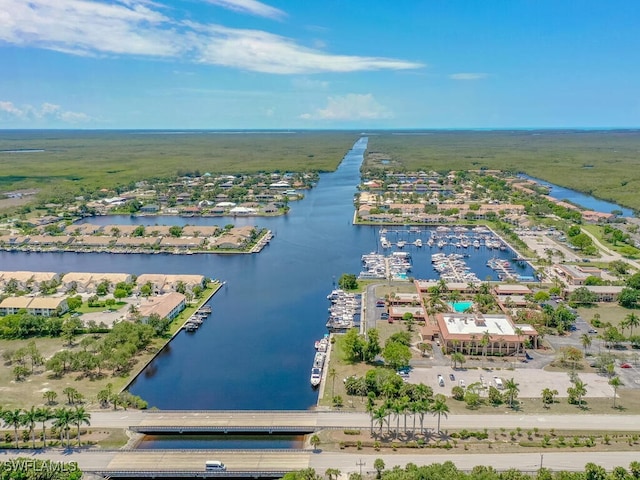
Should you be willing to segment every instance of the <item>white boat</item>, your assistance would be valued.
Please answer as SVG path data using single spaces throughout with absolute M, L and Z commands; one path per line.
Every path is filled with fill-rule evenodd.
M 317 368 L 313 367 L 311 373 L 310 382 L 313 387 L 315 387 L 319 385 L 321 381 L 322 374 L 322 370 L 319 368 Z
M 422 247 L 423 245 L 422 241 L 421 239 L 417 239 L 416 241 L 415 239 L 414 245 L 417 247 Z
M 397 246 L 398 248 L 402 248 L 406 245 L 406 241 L 401 240 L 397 242 Z

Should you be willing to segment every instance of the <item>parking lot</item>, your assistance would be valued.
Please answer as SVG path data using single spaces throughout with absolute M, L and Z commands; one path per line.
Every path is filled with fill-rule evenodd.
M 454 370 L 450 367 L 417 367 L 412 369 L 409 375 L 409 383 L 421 383 L 431 386 L 434 392 L 450 396 L 452 387 L 460 384 L 461 379 L 466 386 L 483 381 L 487 389 L 481 396 L 486 396 L 490 385 L 496 386 L 494 376 L 501 378 L 503 382 L 513 377 L 519 385 L 519 397 L 526 398 L 541 397 L 541 391 L 545 388 L 556 389 L 559 397 L 568 397 L 567 390 L 571 385 L 568 373 L 552 372 L 534 369 L 508 370 L 472 369 Z M 613 389 L 608 383 L 608 378 L 594 373 L 579 373 L 579 378 L 586 383 L 587 393 L 585 397 L 612 397 Z M 444 387 L 438 384 L 438 377 L 439 373 L 444 378 Z M 454 375 L 455 381 L 450 380 L 450 374 Z

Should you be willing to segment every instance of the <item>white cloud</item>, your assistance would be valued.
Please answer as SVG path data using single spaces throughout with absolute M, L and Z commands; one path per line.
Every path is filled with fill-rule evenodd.
M 166 58 L 274 74 L 303 74 L 323 72 L 350 72 L 368 70 L 399 70 L 421 68 L 423 64 L 388 58 L 329 54 L 319 50 L 305 47 L 288 38 L 262 31 L 233 29 L 218 25 L 207 25 L 171 18 L 162 13 L 156 4 L 147 0 L 122 0 L 118 3 L 107 4 L 94 0 L 66 0 L 62 1 L 40 0 L 0 0 L 0 41 L 21 46 L 48 49 L 74 55 L 96 56 L 111 55 L 133 55 Z M 245 5 L 253 3 L 239 0 L 224 0 L 227 4 Z
M 10 115 L 18 117 L 22 117 L 24 116 L 24 112 L 20 109 L 15 106 L 12 102 L 6 101 L 0 101 L 0 112 L 3 112 Z
M 291 80 L 292 85 L 295 89 L 302 90 L 309 90 L 313 91 L 322 90 L 326 90 L 330 86 L 330 82 L 326 81 L 318 80 L 311 79 L 306 77 L 296 77 Z
M 86 113 L 63 110 L 61 106 L 46 102 L 38 108 L 31 105 L 26 105 L 19 107 L 15 106 L 13 102 L 5 101 L 0 101 L 0 118 L 4 117 L 9 119 L 32 120 L 58 120 L 69 124 L 86 123 L 93 119 Z
M 449 74 L 449 78 L 453 80 L 469 81 L 476 80 L 484 79 L 488 77 L 488 73 L 455 73 L 450 75 Z
M 372 94 L 349 94 L 342 96 L 337 96 L 327 97 L 327 107 L 315 110 L 313 113 L 305 113 L 300 116 L 301 119 L 310 120 L 333 120 L 342 121 L 349 120 L 378 119 L 393 118 L 392 113 L 385 107 L 377 102 L 374 98 Z
M 278 19 L 286 17 L 286 13 L 283 11 L 255 0 L 204 0 L 207 2 L 224 8 L 242 13 L 274 19 Z

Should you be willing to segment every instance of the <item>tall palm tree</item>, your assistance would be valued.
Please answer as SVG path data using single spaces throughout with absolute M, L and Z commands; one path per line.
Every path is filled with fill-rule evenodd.
M 515 382 L 514 378 L 513 377 L 510 379 L 505 381 L 505 388 L 509 397 L 510 403 L 511 408 L 513 408 L 513 403 L 515 398 L 516 398 L 519 391 L 519 384 Z
M 22 424 L 29 429 L 29 433 L 32 439 L 32 448 L 34 449 L 36 448 L 35 443 L 35 427 L 38 420 L 37 412 L 35 407 L 31 406 L 30 410 L 25 410 L 23 414 L 22 420 Z
M 590 335 L 586 333 L 584 333 L 580 336 L 580 340 L 582 344 L 584 351 L 586 357 L 586 355 L 587 350 L 592 344 L 592 340 Z
M 331 367 L 328 372 L 329 377 L 331 378 L 332 382 L 331 398 L 335 397 L 334 396 L 335 379 L 337 375 L 337 372 L 335 368 L 333 367 Z
M 580 408 L 581 406 L 582 408 L 582 399 L 584 395 L 586 395 L 587 390 L 586 389 L 587 384 L 578 378 L 577 378 L 573 381 L 574 385 L 574 390 L 578 400 Z
M 391 405 L 391 409 L 393 413 L 396 418 L 396 424 L 395 437 L 397 438 L 399 435 L 399 429 L 400 415 L 404 412 L 405 408 L 405 403 L 404 399 L 395 399 Z
M 55 420 L 53 425 L 60 429 L 60 435 L 61 445 L 64 441 L 66 436 L 67 446 L 68 448 L 70 445 L 69 436 L 69 432 L 71 421 L 71 411 L 64 407 L 62 407 L 55 410 L 54 415 Z
M 451 359 L 453 363 L 453 368 L 456 369 L 459 363 L 462 368 L 462 364 L 465 362 L 465 358 L 463 354 L 459 352 L 455 352 L 451 354 Z
M 84 407 L 75 407 L 75 409 L 71 411 L 70 421 L 76 425 L 77 429 L 77 436 L 78 446 L 82 445 L 81 444 L 80 439 L 80 428 L 82 424 L 90 425 L 90 421 L 91 415 L 90 413 L 86 411 Z
M 19 444 L 18 429 L 23 423 L 22 410 L 18 409 L 13 410 L 4 410 L 2 413 L 2 418 L 5 427 L 13 427 L 15 435 L 16 449 L 19 449 Z
M 617 390 L 620 386 L 624 385 L 618 376 L 611 378 L 608 383 L 612 386 L 614 390 L 613 399 L 613 408 L 616 408 L 616 402 Z
M 491 336 L 488 330 L 487 330 L 485 331 L 484 331 L 480 342 L 482 346 L 483 360 L 483 367 L 486 360 L 488 346 L 491 344 Z
M 633 336 L 633 328 L 636 327 L 640 326 L 640 317 L 638 317 L 635 313 L 631 313 L 626 316 L 624 320 L 625 324 L 625 326 L 630 328 L 630 337 Z
M 46 447 L 46 422 L 54 417 L 52 409 L 46 406 L 36 409 L 36 420 L 42 423 L 42 433 L 43 447 L 47 448 Z
M 440 426 L 441 416 L 443 415 L 448 419 L 449 408 L 446 402 L 446 396 L 439 394 L 434 397 L 434 400 L 430 408 L 433 415 L 438 417 L 437 428 L 437 433 L 440 434 Z
M 521 338 L 524 333 L 524 331 L 519 327 L 515 327 L 514 329 L 514 333 L 516 334 L 518 338 L 518 342 L 516 350 L 516 361 L 520 354 Z M 515 366 L 515 361 L 514 364 Z
M 373 411 L 373 418 L 375 422 L 379 424 L 380 428 L 380 436 L 382 433 L 383 427 L 388 415 L 385 405 L 383 405 L 378 408 L 374 410 Z

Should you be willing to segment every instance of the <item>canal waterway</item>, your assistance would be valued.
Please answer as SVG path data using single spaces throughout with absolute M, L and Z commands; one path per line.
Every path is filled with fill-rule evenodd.
M 379 241 L 380 227 L 352 226 L 354 194 L 360 179 L 359 171 L 367 144 L 367 138 L 360 138 L 346 155 L 336 171 L 321 175 L 318 185 L 306 193 L 303 200 L 293 203 L 289 215 L 277 217 L 200 218 L 162 217 L 99 217 L 88 219 L 90 223 L 113 224 L 117 223 L 224 225 L 228 223 L 266 227 L 274 232 L 275 238 L 261 253 L 252 255 L 204 255 L 73 253 L 0 252 L 2 270 L 70 271 L 184 274 L 201 274 L 226 281 L 226 285 L 209 301 L 214 312 L 195 333 L 181 332 L 156 358 L 130 386 L 131 392 L 147 400 L 149 405 L 164 409 L 307 409 L 316 403 L 318 393 L 309 385 L 309 376 L 314 354 L 314 342 L 326 332 L 328 302 L 326 297 L 342 273 L 358 273 L 362 267 L 360 255 L 374 251 L 382 252 Z M 413 270 L 408 274 L 417 278 L 438 278 L 431 264 L 431 254 L 440 251 L 447 253 L 456 251 L 455 247 L 417 247 L 407 245 L 404 250 L 413 253 Z M 468 250 L 467 264 L 480 279 L 497 279 L 496 274 L 485 265 L 491 257 L 513 259 L 514 252 L 482 248 Z M 431 230 L 426 228 L 412 233 L 400 227 L 395 238 L 428 239 Z M 530 267 L 523 264 L 516 267 L 521 275 L 531 275 Z
M 631 209 L 623 207 L 614 203 L 596 198 L 592 196 L 570 189 L 553 184 L 540 179 L 523 174 L 520 174 L 522 178 L 533 180 L 542 185 L 550 188 L 549 196 L 557 200 L 568 202 L 586 209 L 604 213 L 610 213 L 615 210 L 622 211 L 622 216 L 633 217 L 634 213 Z

